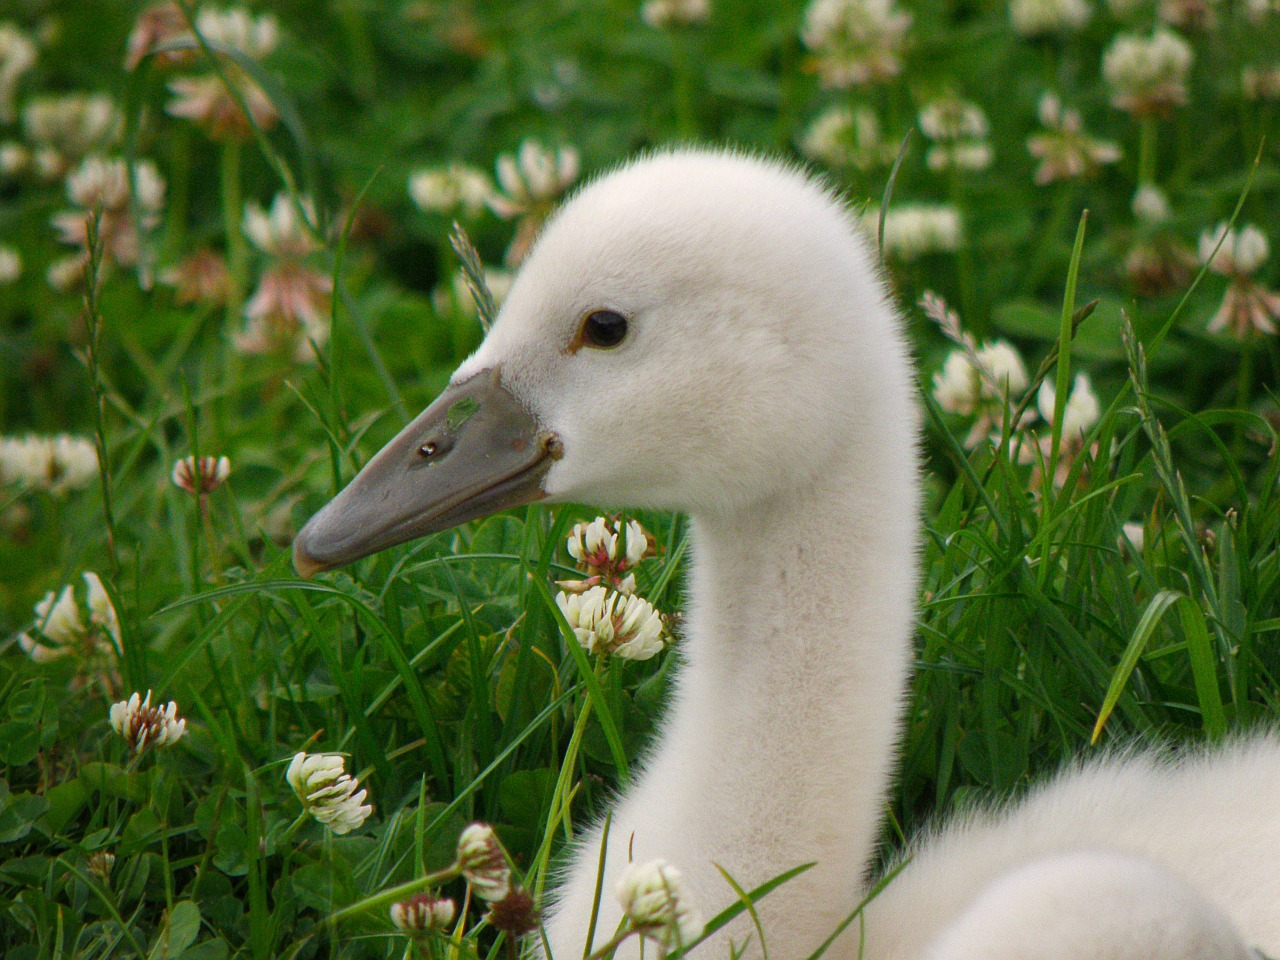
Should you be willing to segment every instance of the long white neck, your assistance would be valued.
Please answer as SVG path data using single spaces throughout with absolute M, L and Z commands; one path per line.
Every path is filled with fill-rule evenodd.
M 682 667 L 674 702 L 654 756 L 614 813 L 605 890 L 607 902 L 631 847 L 634 861 L 663 856 L 682 871 L 705 913 L 712 915 L 735 900 L 715 866 L 720 864 L 747 890 L 794 866 L 813 861 L 818 866 L 777 890 L 759 905 L 773 958 L 807 956 L 858 903 L 882 814 L 908 667 L 915 582 L 917 486 L 914 452 L 896 421 L 867 427 L 887 445 L 865 442 L 812 483 L 733 516 L 698 516 L 693 519 L 693 565 Z M 595 835 L 581 849 L 550 931 L 555 952 L 581 950 L 599 851 Z M 745 916 L 728 929 L 739 944 L 752 930 Z M 606 901 L 601 927 L 612 934 L 617 914 Z M 706 955 L 724 955 L 713 945 Z

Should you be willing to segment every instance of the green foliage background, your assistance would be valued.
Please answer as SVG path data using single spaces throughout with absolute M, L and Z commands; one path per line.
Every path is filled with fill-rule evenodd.
M 1271 720 L 1280 628 L 1274 336 L 1242 345 L 1204 332 L 1225 286 L 1215 275 L 1156 299 L 1135 297 L 1122 270 L 1133 239 L 1139 126 L 1108 104 L 1099 58 L 1121 24 L 1101 6 L 1082 33 L 1031 42 L 1014 34 L 1002 2 L 918 2 L 902 78 L 864 95 L 823 92 L 805 66 L 799 2 L 716 0 L 708 27 L 668 34 L 646 26 L 630 2 L 282 2 L 256 5 L 279 16 L 285 40 L 265 64 L 283 112 L 298 119 L 268 136 L 301 188 L 315 199 L 331 242 L 320 260 L 339 275 L 332 352 L 319 367 L 235 354 L 222 311 L 178 305 L 169 291 L 118 271 L 101 288 L 99 390 L 83 358 L 92 331 L 80 297 L 50 290 L 42 273 L 61 251 L 48 221 L 65 203 L 60 188 L 13 180 L 0 184 L 0 233 L 28 264 L 19 282 L 0 288 L 0 417 L 5 433 L 93 431 L 95 402 L 103 397 L 113 505 L 109 528 L 97 487 L 60 499 L 5 488 L 0 498 L 0 902 L 0 953 L 15 960 L 55 957 L 393 956 L 407 949 L 380 914 L 330 931 L 318 925 L 330 911 L 449 861 L 458 830 L 473 818 L 492 822 L 534 886 L 572 828 L 551 807 L 566 745 L 587 694 L 542 587 L 570 573 L 562 536 L 589 507 L 522 510 L 400 548 L 308 583 L 294 578 L 285 537 L 436 392 L 481 336 L 474 318 L 433 308 L 429 293 L 453 268 L 446 219 L 416 210 L 404 189 L 410 170 L 459 158 L 484 168 L 528 137 L 576 147 L 589 174 L 653 147 L 695 141 L 794 157 L 804 127 L 826 104 L 869 103 L 896 143 L 929 97 L 953 91 L 987 110 L 996 164 L 964 179 L 931 174 L 915 139 L 893 188 L 894 198 L 955 202 L 965 215 L 965 249 L 893 266 L 891 279 L 905 306 L 929 288 L 950 300 L 976 335 L 1012 337 L 1037 364 L 1060 345 L 1060 312 L 1077 221 L 1089 209 L 1075 302 L 1099 301 L 1069 352 L 1110 406 L 1094 435 L 1104 453 L 1056 494 L 1031 495 L 1027 469 L 960 444 L 967 429 L 927 401 L 929 494 L 917 668 L 886 844 L 955 804 L 1013 793 L 1066 758 L 1084 754 L 1109 689 L 1117 696 L 1101 740 L 1215 738 Z M 164 116 L 165 75 L 120 67 L 137 6 L 104 0 L 7 2 L 0 15 L 46 37 L 20 93 L 104 90 L 141 123 L 123 150 L 154 159 L 169 182 L 167 211 L 150 244 L 162 265 L 201 244 L 224 246 L 225 156 L 193 126 Z M 1174 201 L 1169 230 L 1187 241 L 1234 213 L 1280 237 L 1275 105 L 1240 98 L 1239 68 L 1280 48 L 1280 15 L 1256 27 L 1228 2 L 1216 30 L 1196 35 L 1189 105 L 1157 124 L 1156 178 Z M 146 688 L 179 703 L 190 728 L 180 747 L 132 763 L 107 723 L 108 691 L 76 682 L 72 664 L 34 665 L 10 638 L 31 625 L 33 603 L 90 569 L 105 576 L 124 624 L 116 699 Z M 567 771 L 576 823 L 599 812 L 623 774 L 598 715 L 607 707 L 628 765 L 638 757 L 660 711 L 678 651 L 642 665 L 614 661 L 600 673 L 602 700 Z M 281 844 L 299 809 L 282 778 L 287 759 L 301 749 L 346 751 L 377 806 L 365 829 L 334 839 L 314 823 Z M 1041 93 L 1053 87 L 1083 113 L 1087 130 L 1123 145 L 1126 159 L 1091 181 L 1036 187 L 1026 142 Z M 666 611 L 679 610 L 687 539 L 681 517 L 640 515 L 662 551 L 642 569 L 639 592 Z M 209 524 L 167 477 L 175 459 L 195 451 L 232 457 L 232 481 L 211 495 Z M 282 186 L 278 171 L 252 143 L 240 157 L 243 196 L 266 203 Z M 926 388 L 948 345 L 914 309 L 909 314 Z M 829 171 L 855 203 L 881 198 L 889 172 Z M 486 214 L 471 230 L 485 261 L 499 263 L 511 225 Z M 1120 336 L 1122 310 L 1150 349 L 1148 375 L 1127 357 Z M 1121 549 L 1121 524 L 1145 523 L 1145 549 Z M 87 865 L 98 850 L 117 856 L 109 881 L 96 880 Z M 336 240 L 358 194 L 363 197 L 349 241 Z M 479 933 L 466 949 L 495 950 L 492 933 Z

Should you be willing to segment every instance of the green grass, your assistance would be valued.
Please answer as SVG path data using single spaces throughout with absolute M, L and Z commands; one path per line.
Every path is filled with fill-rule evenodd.
M 1061 489 L 1032 490 L 1032 471 L 991 446 L 963 447 L 970 422 L 939 410 L 928 387 L 950 345 L 917 309 L 909 317 L 920 363 L 928 475 L 916 667 L 885 849 L 937 812 L 1018 791 L 1068 758 L 1129 740 L 1215 741 L 1273 720 L 1280 683 L 1280 517 L 1275 398 L 1280 348 L 1274 335 L 1241 344 L 1204 332 L 1226 286 L 1214 273 L 1156 296 L 1139 296 L 1125 278 L 1123 259 L 1141 232 L 1128 209 L 1139 169 L 1140 126 L 1108 105 L 1097 62 L 1119 23 L 1101 8 L 1082 33 L 1048 41 L 1017 38 L 1000 3 L 918 4 L 902 78 L 861 96 L 819 90 L 798 39 L 801 4 L 717 0 L 710 26 L 672 37 L 643 25 L 632 4 L 277 2 L 284 41 L 256 72 L 286 121 L 231 148 L 164 114 L 166 74 L 119 69 L 134 12 L 121 3 L 29 4 L 12 17 L 44 38 L 37 66 L 18 84 L 19 107 L 42 91 L 109 91 L 129 120 L 114 152 L 153 158 L 170 184 L 165 211 L 142 260 L 166 266 L 203 244 L 229 254 L 235 273 L 231 308 L 183 305 L 127 268 L 109 271 L 92 300 L 49 288 L 43 270 L 62 254 L 47 221 L 66 204 L 62 186 L 27 175 L 0 182 L 0 236 L 23 252 L 24 276 L 0 290 L 0 411 L 4 435 L 69 431 L 101 438 L 109 468 L 100 483 L 64 496 L 0 486 L 0 953 L 15 960 L 72 957 L 401 957 L 414 953 L 379 909 L 329 927 L 332 912 L 451 864 L 458 832 L 472 819 L 490 822 L 536 893 L 577 827 L 602 812 L 653 732 L 679 655 L 595 664 L 565 638 L 551 581 L 573 575 L 563 536 L 591 507 L 528 508 L 424 539 L 308 582 L 289 565 L 288 536 L 431 397 L 482 335 L 474 316 L 433 306 L 429 292 L 455 268 L 450 218 L 417 211 L 404 189 L 409 170 L 459 158 L 485 169 L 527 135 L 579 148 L 588 173 L 658 144 L 694 139 L 793 155 L 805 126 L 824 106 L 847 101 L 874 106 L 890 140 L 900 142 L 924 99 L 950 88 L 987 109 L 996 164 L 959 180 L 928 171 L 917 131 L 893 182 L 894 199 L 958 203 L 967 226 L 964 250 L 890 265 L 903 304 L 932 289 L 960 308 L 966 330 L 1013 339 L 1054 383 L 1089 372 L 1105 410 Z M 1189 105 L 1156 123 L 1146 163 L 1174 202 L 1167 232 L 1186 244 L 1235 212 L 1280 238 L 1280 171 L 1271 104 L 1239 98 L 1239 68 L 1280 45 L 1280 16 L 1255 26 L 1224 8 L 1218 30 L 1195 35 Z M 236 353 L 231 338 L 266 261 L 238 231 L 243 199 L 265 202 L 292 183 L 316 199 L 324 248 L 309 261 L 334 276 L 333 335 L 318 364 Z M 104 578 L 121 618 L 122 645 L 110 669 L 33 662 L 11 637 L 32 626 L 32 605 L 92 569 Z M 1026 144 L 1040 93 L 1051 85 L 1083 113 L 1087 130 L 1123 145 L 1126 158 L 1092 180 L 1036 188 Z M 299 750 L 345 752 L 376 808 L 364 827 L 338 838 L 306 819 L 283 774 Z M 110 703 L 147 688 L 179 704 L 189 730 L 179 746 L 132 759 L 106 720 Z M 660 551 L 639 568 L 639 592 L 669 614 L 681 608 L 687 532 L 682 517 L 639 513 Z M 167 481 L 174 460 L 191 453 L 230 456 L 232 477 L 202 504 Z M 466 225 L 485 263 L 499 264 L 513 226 L 487 213 Z M 855 199 L 884 195 L 888 167 L 828 171 Z M 438 938 L 416 948 L 429 955 L 501 953 L 502 940 L 483 928 L 453 947 Z M 1143 524 L 1143 549 L 1122 546 L 1123 524 Z M 1070 342 L 1073 307 L 1098 301 Z M 108 879 L 93 872 L 99 852 L 116 856 Z M 1257 276 L 1275 286 L 1275 258 Z

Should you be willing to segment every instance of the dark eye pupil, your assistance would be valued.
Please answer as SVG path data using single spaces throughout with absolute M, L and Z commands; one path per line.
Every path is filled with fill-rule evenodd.
M 607 348 L 618 345 L 625 337 L 627 330 L 627 319 L 615 311 L 602 310 L 591 313 L 584 323 L 584 340 L 592 346 Z

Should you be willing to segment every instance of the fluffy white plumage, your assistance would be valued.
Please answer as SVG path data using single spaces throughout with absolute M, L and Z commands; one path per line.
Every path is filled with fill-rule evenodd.
M 549 224 L 526 262 L 489 336 L 453 379 L 500 366 L 504 384 L 565 446 L 543 483 L 551 499 L 683 510 L 691 517 L 694 547 L 682 666 L 668 720 L 642 772 L 616 804 L 603 889 L 613 889 L 628 862 L 664 858 L 679 866 L 694 898 L 710 916 L 734 899 L 715 863 L 748 888 L 807 860 L 818 865 L 759 903 L 772 958 L 808 956 L 864 896 L 898 732 L 913 627 L 919 506 L 913 371 L 897 317 L 865 241 L 836 197 L 795 169 L 734 154 L 683 151 L 648 157 L 586 186 Z M 1244 943 L 1279 953 L 1280 747 L 1265 740 L 1205 757 L 1168 761 L 1134 755 L 1066 774 L 1011 810 L 956 823 L 917 844 L 910 863 L 866 912 L 865 956 L 870 958 L 1139 960 L 1248 957 Z M 549 920 L 550 943 L 559 958 L 581 957 L 596 878 L 598 831 L 582 841 Z M 628 317 L 628 337 L 614 349 L 570 348 L 584 315 L 602 308 Z M 702 952 L 723 958 L 728 935 L 742 942 L 753 930 L 744 916 Z M 861 934 L 856 922 L 827 956 L 856 958 Z M 616 929 L 618 906 L 605 897 L 597 943 Z

